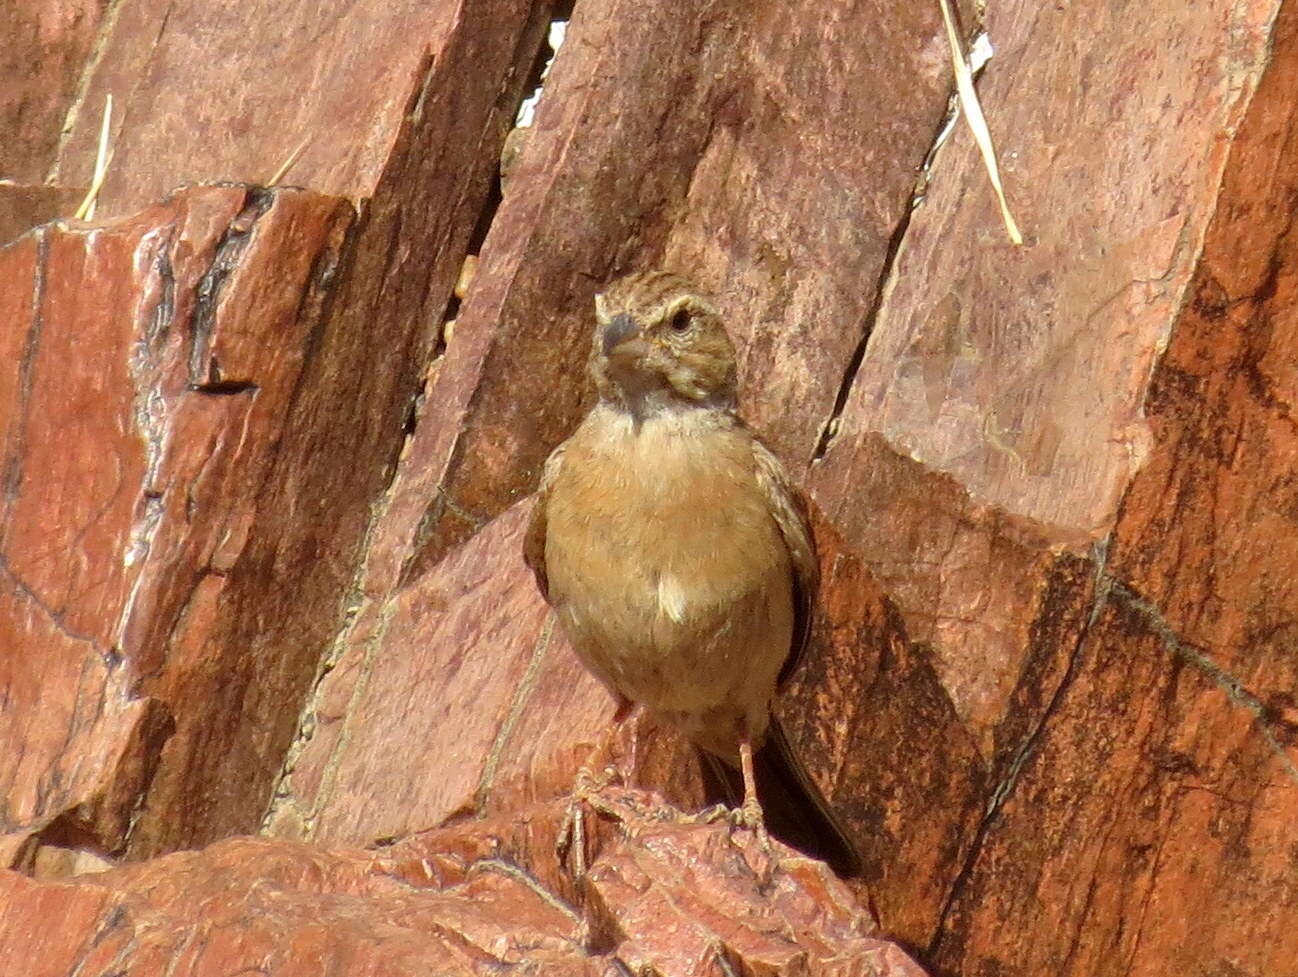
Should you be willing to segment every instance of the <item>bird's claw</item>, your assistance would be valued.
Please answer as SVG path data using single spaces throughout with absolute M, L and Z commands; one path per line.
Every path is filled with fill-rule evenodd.
M 765 825 L 764 815 L 759 803 L 751 797 L 744 801 L 740 807 L 732 809 L 729 813 L 729 819 L 733 828 L 746 829 L 752 831 L 762 846 L 769 852 L 770 848 L 770 837 Z
M 754 867 L 763 885 L 769 884 L 780 859 L 772 843 L 771 837 L 766 827 L 762 810 L 755 797 L 749 797 L 740 807 L 728 810 L 728 819 L 732 830 L 740 829 L 752 832 L 763 857 L 759 867 Z M 746 852 L 752 850 L 745 846 L 740 849 Z
M 694 814 L 682 818 L 686 823 L 705 824 L 715 824 L 722 821 L 733 822 L 734 811 L 725 805 L 718 803 L 701 810 Z
M 600 800 L 599 794 L 618 778 L 617 770 L 607 766 L 598 777 L 587 767 L 582 767 L 575 777 L 570 799 L 559 827 L 555 843 L 555 852 L 561 865 L 566 865 L 568 853 L 572 854 L 572 877 L 578 881 L 584 878 L 587 868 L 585 829 L 585 809 L 589 807 L 598 812 L 611 813 L 611 808 Z

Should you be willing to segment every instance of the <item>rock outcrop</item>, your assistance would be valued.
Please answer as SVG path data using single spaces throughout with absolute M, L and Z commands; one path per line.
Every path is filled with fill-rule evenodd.
M 977 83 L 1026 244 L 1011 246 L 964 122 L 939 138 L 952 106 L 949 55 L 937 5 L 494 0 L 469 4 L 193 5 L 43 1 L 4 15 L 0 225 L 0 426 L 4 439 L 0 577 L 0 973 L 776 973 L 1060 977 L 1291 973 L 1298 953 L 1298 664 L 1298 483 L 1294 480 L 1298 161 L 1298 3 L 1292 0 L 1116 5 L 963 4 L 967 35 L 986 29 L 996 52 Z M 520 563 L 520 536 L 541 462 L 581 417 L 592 297 L 611 276 L 651 265 L 685 270 L 716 295 L 740 349 L 743 411 L 806 486 L 815 506 L 825 582 L 812 646 L 775 708 L 866 857 L 862 878 L 848 880 L 704 815 L 709 783 L 688 743 L 645 724 L 612 729 L 613 702 L 574 658 Z M 575 771 L 591 757 L 617 773 L 585 816 L 592 867 L 582 882 L 555 855 Z M 497 165 L 520 102 L 538 82 L 553 18 L 569 24 L 502 196 Z M 105 95 L 113 94 L 112 151 L 94 222 L 70 220 L 92 177 Z

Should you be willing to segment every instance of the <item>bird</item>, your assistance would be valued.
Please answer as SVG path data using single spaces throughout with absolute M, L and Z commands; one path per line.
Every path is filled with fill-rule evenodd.
M 679 273 L 649 270 L 620 278 L 595 297 L 596 324 L 586 371 L 598 398 L 573 434 L 548 455 L 523 543 L 524 558 L 581 662 L 622 702 L 633 704 L 682 732 L 710 758 L 732 801 L 743 790 L 733 821 L 752 830 L 770 848 L 758 780 L 767 795 L 779 794 L 788 834 L 843 874 L 855 873 L 859 857 L 842 826 L 792 750 L 770 707 L 778 684 L 807 643 L 820 571 L 804 498 L 780 461 L 749 429 L 739 414 L 736 351 L 715 301 Z

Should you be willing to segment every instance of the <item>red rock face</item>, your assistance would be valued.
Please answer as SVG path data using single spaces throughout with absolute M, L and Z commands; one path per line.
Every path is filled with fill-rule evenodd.
M 945 109 L 947 89 L 937 10 L 924 7 L 879 16 L 871 5 L 807 19 L 784 3 L 654 4 L 625 2 L 576 6 L 565 47 L 553 66 L 530 138 L 483 246 L 478 277 L 457 318 L 455 337 L 430 380 L 426 420 L 411 442 L 413 461 L 393 485 L 394 509 L 418 505 L 423 510 L 406 576 L 422 570 L 534 487 L 546 454 L 581 418 L 592 297 L 602 283 L 630 268 L 662 265 L 687 271 L 715 293 L 740 343 L 740 370 L 750 392 L 746 412 L 784 455 L 799 461 L 809 458 L 856 343 L 865 306 L 861 289 L 873 286 L 882 269 L 889 235 L 908 207 L 915 163 L 923 157 Z M 407 516 L 392 512 L 379 531 L 408 547 Z M 809 54 L 824 47 L 845 53 L 809 64 Z M 888 77 L 906 77 L 906 92 L 888 92 Z M 878 91 L 879 97 L 856 99 L 854 91 Z
M 318 327 L 322 274 L 334 265 L 352 213 L 342 202 L 295 190 L 270 194 L 236 188 L 214 188 L 181 194 L 128 220 L 105 225 L 41 228 L 0 254 L 20 307 L 11 308 L 13 373 L 3 392 L 7 452 L 4 536 L 7 647 L 23 652 L 6 656 L 13 754 L 24 759 L 13 772 L 5 829 L 13 852 L 48 830 L 79 832 L 100 852 L 118 852 L 138 823 L 144 793 L 211 761 L 214 730 L 230 749 L 241 727 L 222 714 L 221 694 L 246 696 L 249 682 L 227 671 L 231 652 L 220 636 L 248 542 L 265 523 L 258 513 L 259 473 L 267 473 L 302 377 L 308 336 Z M 268 279 L 249 277 L 244 260 L 265 268 Z M 68 741 L 92 744 L 86 757 Z
M 0 184 L 0 244 L 7 244 L 38 225 L 74 214 L 85 194 L 85 189 L 56 186 L 9 184 Z
M 0 947 L 40 950 L 31 974 L 62 974 L 70 971 L 152 973 L 343 973 L 395 977 L 402 975 L 518 972 L 592 975 L 622 972 L 628 967 L 672 977 L 750 972 L 877 977 L 922 977 L 922 971 L 894 946 L 874 935 L 875 925 L 823 864 L 782 852 L 777 884 L 763 887 L 763 854 L 751 839 L 732 838 L 725 824 L 669 824 L 647 795 L 615 790 L 606 799 L 604 816 L 617 819 L 624 834 L 591 864 L 587 883 L 590 912 L 584 918 L 560 891 L 514 862 L 512 856 L 555 830 L 563 804 L 530 809 L 509 818 L 428 833 L 381 851 L 331 850 L 293 843 L 238 839 L 64 882 L 35 882 L 10 872 L 0 878 Z M 59 906 L 58 939 L 48 939 L 49 912 Z M 679 884 L 682 870 L 694 876 L 688 891 Z
M 918 974 L 972 977 L 1288 973 L 1294 969 L 1298 783 L 1295 553 L 1293 200 L 1298 198 L 1298 8 L 1289 0 L 1138 6 L 990 4 L 984 16 L 996 54 L 978 84 L 1026 246 L 1007 245 L 977 153 L 962 123 L 914 183 L 947 110 L 951 69 L 935 5 L 579 2 L 501 199 L 496 161 L 559 4 L 495 0 L 323 12 L 314 6 L 36 5 L 12 14 L 3 85 L 0 206 L 0 478 L 0 887 L 0 965 L 32 973 L 403 973 Z M 862 877 L 845 881 L 777 846 L 774 864 L 747 835 L 703 814 L 707 780 L 690 745 L 645 721 L 613 729 L 614 702 L 573 656 L 520 561 L 521 535 L 541 461 L 581 417 L 592 295 L 614 275 L 651 265 L 685 271 L 715 293 L 740 349 L 744 412 L 813 495 L 824 581 L 811 647 L 774 708 L 865 856 Z M 591 869 L 580 883 L 556 850 L 577 769 L 615 774 L 584 810 Z M 84 193 L 106 92 L 114 94 L 113 156 L 96 223 L 63 222 Z M 303 143 L 285 188 L 258 187 Z M 478 273 L 453 292 L 470 251 Z
M 491 100 L 517 60 L 525 73 L 535 37 L 513 50 L 521 35 L 543 22 L 548 6 L 521 0 L 491 0 L 462 10 L 456 5 L 401 2 L 323 11 L 314 3 L 174 6 L 147 0 L 117 10 L 98 36 L 99 52 L 58 156 L 58 174 L 65 183 L 87 185 L 95 161 L 105 95 L 114 95 L 113 161 L 102 197 L 101 214 L 126 214 L 181 183 L 209 178 L 265 183 L 301 148 L 288 182 L 355 199 L 375 196 L 410 134 L 428 120 L 442 115 L 431 155 L 455 170 L 480 139 L 496 142 L 480 102 Z M 442 81 L 471 65 L 484 83 L 471 91 Z M 444 124 L 449 112 L 463 112 L 464 133 Z M 438 144 L 445 135 L 470 139 L 469 146 Z
M 8 4 L 0 12 L 0 36 L 6 39 L 0 54 L 0 76 L 5 80 L 4 95 L 0 99 L 0 130 L 6 134 L 0 149 L 0 178 L 26 184 L 40 184 L 57 162 L 62 127 L 69 112 L 75 114 L 80 104 L 78 86 L 110 5 L 106 0 L 54 0 L 40 3 Z M 88 122 L 88 128 L 97 131 L 97 120 Z
M 1293 820 L 1298 807 L 1298 726 L 1294 721 L 1295 662 L 1288 639 L 1294 620 L 1292 499 L 1292 356 L 1295 322 L 1292 299 L 1295 251 L 1288 231 L 1298 170 L 1292 94 L 1298 81 L 1298 15 L 1288 4 L 1276 22 L 1274 54 L 1231 149 L 1217 207 L 1167 348 L 1152 378 L 1145 408 L 1153 434 L 1150 456 L 1122 499 L 1085 634 L 1072 651 L 1068 671 L 1003 808 L 986 824 L 967 878 L 937 943 L 937 959 L 954 973 L 984 973 L 1011 951 L 1005 932 L 991 924 L 989 902 L 1043 937 L 1030 946 L 1016 939 L 1011 945 L 1026 972 L 1097 973 L 1122 960 L 1123 972 L 1150 974 L 1209 967 L 1204 961 L 1227 961 L 1241 973 L 1285 973 L 1293 968 L 1295 937 L 1288 920 L 1298 865 Z

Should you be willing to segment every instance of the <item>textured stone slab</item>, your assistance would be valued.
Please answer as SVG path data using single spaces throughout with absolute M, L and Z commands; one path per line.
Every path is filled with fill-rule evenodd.
M 328 841 L 366 841 L 438 825 L 455 813 L 473 809 L 518 713 L 536 705 L 528 700 L 539 675 L 556 652 L 547 613 L 518 557 L 526 513 L 520 509 L 501 522 L 498 532 L 485 531 L 395 601 L 384 631 L 364 646 L 368 654 L 358 663 L 347 658 L 324 679 L 319 693 L 326 707 L 336 702 L 344 708 L 321 712 L 313 745 L 294 764 L 292 784 L 304 816 L 310 820 L 309 836 Z M 608 719 L 611 704 L 593 680 L 578 673 L 578 689 L 584 692 L 592 715 L 582 724 L 569 712 L 572 734 L 591 738 Z
M 57 158 L 65 118 L 77 101 L 79 84 L 106 15 L 112 17 L 114 5 L 107 0 L 43 0 L 39 2 L 7 3 L 0 10 L 0 37 L 5 38 L 0 50 L 0 77 L 4 83 L 0 95 L 0 131 L 5 134 L 0 143 L 0 178 L 36 185 L 44 181 Z M 97 131 L 97 119 L 89 124 Z
M 63 217 L 72 217 L 85 193 L 84 188 L 68 188 L 0 182 L 0 246 L 7 244 L 39 225 Z
M 908 935 L 928 931 L 939 917 L 952 873 L 958 870 L 980 811 L 986 778 L 976 743 L 960 720 L 936 670 L 932 649 L 908 638 L 899 616 L 862 560 L 822 518 L 813 520 L 822 572 L 822 589 L 810 646 L 773 705 L 793 744 L 852 834 L 862 854 L 863 875 L 852 883 L 860 899 L 878 912 L 890 932 Z
M 1295 872 L 1293 813 L 1298 795 L 1294 736 L 1282 729 L 1290 757 L 1268 737 L 1266 725 L 1161 633 L 1165 623 L 1116 585 L 1103 602 L 1088 639 L 1077 648 L 1048 720 L 994 804 L 970 850 L 969 862 L 926 958 L 940 971 L 983 974 L 1012 961 L 1015 973 L 1163 975 L 1173 968 L 1206 971 L 1234 966 L 1251 973 L 1286 972 L 1296 950 L 1290 900 Z
M 922 977 L 922 972 L 898 947 L 878 937 L 872 920 L 823 866 L 775 849 L 776 863 L 764 870 L 765 855 L 747 833 L 732 834 L 727 823 L 692 823 L 648 794 L 609 791 L 587 839 L 593 859 L 583 895 L 559 872 L 552 846 L 563 805 L 541 806 L 509 818 L 428 833 L 379 850 L 334 849 L 240 838 L 62 882 L 38 882 L 0 871 L 0 960 L 30 960 L 33 975 L 75 972 L 189 976 L 246 972 L 276 975 L 347 973 L 383 977 L 423 974 L 547 974 L 583 977 L 631 972 L 677 975 L 744 973 Z M 692 880 L 687 903 L 674 902 L 682 874 Z M 57 939 L 49 939 L 52 919 L 58 919 Z
M 230 694 L 243 698 L 262 679 L 238 664 L 240 652 L 219 637 L 232 574 L 247 571 L 245 544 L 265 522 L 257 500 L 284 434 L 319 319 L 322 280 L 335 263 L 352 211 L 341 201 L 292 190 L 266 194 L 230 186 L 183 192 L 127 221 L 47 226 L 0 252 L 8 311 L 4 341 L 17 368 L 0 391 L 5 428 L 5 497 L 0 542 L 6 579 L 6 755 L 25 758 L 11 775 L 5 829 L 27 849 L 44 830 L 56 844 L 66 835 L 100 853 L 118 852 L 140 825 L 146 790 L 160 791 L 206 764 L 230 762 L 254 779 L 264 731 L 221 715 Z M 268 588 L 275 572 L 265 565 L 259 588 Z
M 452 3 L 352 3 L 324 10 L 314 3 L 225 2 L 179 6 L 160 0 L 124 4 L 105 27 L 74 126 L 59 156 L 59 178 L 64 183 L 87 182 L 93 169 L 105 93 L 114 95 L 113 160 L 100 202 L 100 214 L 127 214 L 182 182 L 216 179 L 264 183 L 303 145 L 287 180 L 320 192 L 357 199 L 374 195 L 400 146 L 403 129 L 453 92 L 440 81 L 449 62 L 457 64 L 461 45 L 480 73 L 481 89 L 463 105 L 470 153 L 505 134 L 483 126 L 475 95 L 494 97 L 501 82 L 497 46 L 504 44 L 512 62 L 514 33 L 504 22 L 526 23 L 531 5 L 525 0 L 474 4 L 471 11 Z M 521 47 L 519 73 L 525 73 L 532 55 Z
M 960 126 L 934 162 L 927 196 L 903 236 L 864 360 L 853 382 L 839 431 L 810 481 L 818 502 L 895 589 L 909 628 L 937 648 L 944 683 L 988 752 L 1029 657 L 1024 637 L 1040 617 L 1053 550 L 1083 554 L 1114 525 L 1118 501 L 1151 447 L 1142 409 L 1149 377 L 1179 312 L 1208 220 L 1213 215 L 1232 134 L 1266 61 L 1275 0 L 1170 7 L 1154 39 L 1146 10 L 1009 3 L 988 8 L 987 27 L 998 52 L 980 82 L 980 96 L 998 139 L 1009 194 L 1028 239 L 1023 249 L 1010 246 L 998 221 L 992 194 L 966 126 Z M 931 486 L 908 495 L 920 501 L 937 492 L 941 512 L 909 515 L 901 526 L 859 504 L 856 487 L 897 466 L 894 455 L 918 462 Z M 1087 45 L 1059 47 L 1060 36 L 1087 36 Z
M 457 815 L 511 811 L 567 794 L 582 763 L 625 762 L 638 731 L 626 729 L 626 743 L 609 736 L 615 702 L 578 660 L 552 620 L 520 555 L 530 502 L 511 509 L 396 597 L 381 628 L 357 638 L 320 683 L 310 715 L 310 735 L 298 743 L 269 821 L 272 833 L 333 843 L 364 843 L 436 826 Z M 661 784 L 682 801 L 701 801 L 693 749 L 663 732 L 635 751 L 635 768 L 624 773 L 636 782 Z
M 8 759 L 0 769 L 0 865 L 36 869 L 42 846 L 78 846 L 101 852 L 121 850 L 127 838 L 131 815 L 154 773 L 160 748 L 174 728 L 169 711 L 159 699 L 135 696 L 124 670 L 89 638 L 66 631 L 57 617 L 6 566 L 0 574 L 4 581 L 4 596 L 0 603 L 0 644 L 7 652 L 0 656 L 0 742 Z
M 1286 3 L 1276 24 L 1270 64 L 1230 146 L 1218 201 L 1165 351 L 1152 377 L 1145 410 L 1152 435 L 1148 457 L 1124 493 L 1088 620 L 1044 716 L 996 791 L 929 957 L 936 969 L 978 974 L 1008 969 L 1019 973 L 1159 975 L 1174 971 L 1274 973 L 1291 969 L 1296 950 L 1292 890 L 1298 871 L 1298 733 L 1292 693 L 1298 678 L 1290 639 L 1298 620 L 1294 575 L 1292 484 L 1295 321 L 1292 289 L 1298 260 L 1290 232 L 1298 173 L 1298 135 L 1291 96 L 1298 82 L 1298 7 Z
M 799 857 L 777 845 L 770 860 L 747 831 L 733 835 L 723 824 L 683 823 L 641 797 L 617 793 L 601 806 L 603 817 L 616 819 L 620 835 L 602 849 L 588 873 L 589 908 L 595 932 L 613 941 L 617 957 L 633 972 L 650 972 L 679 977 L 697 974 L 723 975 L 729 972 L 888 975 L 923 977 L 923 971 L 895 945 L 879 938 L 875 922 L 822 863 Z
M 1025 248 L 1011 247 L 996 219 L 994 200 L 966 127 L 960 126 L 934 163 L 927 199 L 907 228 L 861 371 L 857 376 L 842 429 L 845 451 L 860 430 L 873 430 L 931 469 L 949 472 L 978 500 L 1053 527 L 1062 535 L 1103 536 L 1113 524 L 1118 499 L 1150 448 L 1149 433 L 1138 412 L 1153 361 L 1170 332 L 1215 204 L 1230 141 L 1266 60 L 1275 0 L 1169 6 L 1154 43 L 1146 10 L 1006 3 L 989 7 L 986 26 L 998 52 L 980 82 L 981 97 L 998 135 L 1011 197 L 1028 236 Z M 1060 52 L 1057 38 L 1085 33 L 1097 46 Z M 1060 112 L 1057 98 L 1067 98 L 1071 111 Z
M 23 630 L 22 654 L 36 654 L 34 613 L 90 645 L 85 665 L 64 653 L 70 675 L 86 669 L 84 686 L 46 692 L 50 709 L 14 720 L 17 742 L 47 736 L 38 764 L 69 765 L 87 778 L 64 793 L 45 791 L 37 812 L 23 787 L 14 794 L 15 853 L 74 805 L 96 803 L 125 764 L 135 779 L 119 800 L 133 816 L 130 849 L 140 855 L 216 837 L 257 824 L 297 721 L 302 698 L 338 625 L 373 500 L 389 477 L 425 361 L 440 337 L 436 328 L 492 180 L 496 156 L 545 26 L 548 6 L 502 2 L 463 10 L 437 6 L 432 58 L 417 32 L 387 30 L 350 11 L 406 53 L 389 61 L 359 46 L 351 77 L 344 72 L 306 101 L 281 99 L 283 77 L 274 80 L 276 103 L 287 110 L 374 112 L 374 140 L 327 142 L 324 161 L 373 198 L 350 238 L 351 210 L 333 197 L 221 187 L 185 193 L 134 218 L 47 232 L 2 254 L 16 265 L 4 297 L 14 373 L 5 417 L 9 494 L 3 555 L 17 588 L 12 621 Z M 91 100 L 110 87 L 119 96 L 113 171 L 124 183 L 101 197 L 101 213 L 114 211 L 172 181 L 168 161 L 217 158 L 196 149 L 195 105 L 196 65 L 252 64 L 280 42 L 246 28 L 247 9 L 177 12 L 136 4 L 114 12 L 92 81 Z M 116 695 L 132 707 L 102 734 L 75 726 L 77 711 Z M 67 723 L 103 746 L 88 763 L 50 754 Z M 218 90 L 253 104 L 273 75 L 253 70 Z M 195 59 L 185 46 L 221 37 L 242 53 L 229 59 Z M 93 826 L 84 842 L 98 852 L 117 852 L 126 841 L 121 829 Z M 186 129 L 182 140 L 165 124 L 136 126 L 153 98 Z M 500 84 L 477 86 L 466 98 L 451 82 L 469 67 Z M 141 759 L 121 752 L 142 738 L 149 743 Z M 158 729 L 171 733 L 159 756 Z M 137 54 L 153 67 L 138 76 Z M 292 135 L 272 122 L 268 136 Z M 395 73 L 371 75 L 379 61 Z M 125 679 L 108 681 L 120 662 Z

